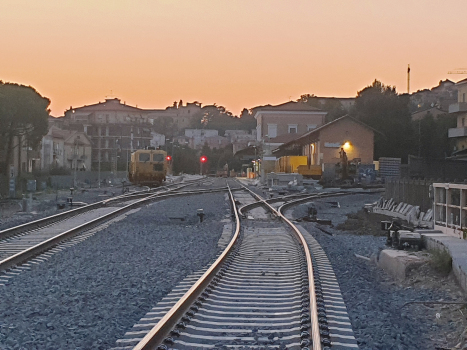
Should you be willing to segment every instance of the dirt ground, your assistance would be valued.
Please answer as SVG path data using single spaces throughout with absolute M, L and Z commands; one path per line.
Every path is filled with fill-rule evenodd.
M 414 254 L 425 257 L 428 262 L 409 272 L 405 281 L 392 281 L 391 283 L 405 289 L 443 290 L 449 296 L 449 300 L 438 300 L 439 304 L 423 303 L 408 304 L 401 308 L 401 317 L 413 318 L 414 322 L 432 322 L 434 321 L 445 330 L 444 334 L 439 334 L 438 343 L 448 344 L 448 347 L 440 347 L 439 350 L 452 349 L 467 349 L 467 304 L 465 293 L 457 283 L 449 265 L 446 270 L 446 261 L 440 262 L 439 258 L 436 253 L 423 250 Z M 380 220 L 391 220 L 387 216 L 371 213 L 361 210 L 354 214 L 349 214 L 347 220 L 335 228 L 358 235 L 369 235 L 380 236 L 386 233 L 380 229 Z

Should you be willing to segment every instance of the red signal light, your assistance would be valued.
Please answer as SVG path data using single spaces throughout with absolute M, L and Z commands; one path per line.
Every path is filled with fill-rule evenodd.
M 171 161 L 172 159 L 173 158 L 169 155 L 167 155 L 166 158 L 167 161 Z
M 200 159 L 201 164 L 202 163 L 206 163 L 207 161 L 207 157 L 205 156 L 201 156 Z

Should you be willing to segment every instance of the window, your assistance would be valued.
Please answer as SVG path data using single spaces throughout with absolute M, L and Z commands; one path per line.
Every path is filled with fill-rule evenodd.
M 160 162 L 164 160 L 164 155 L 162 154 L 153 154 L 153 161 L 155 161 Z
M 268 124 L 268 134 L 267 134 L 269 138 L 273 138 L 277 137 L 277 124 Z
M 316 129 L 317 125 L 315 124 L 308 124 L 307 127 L 307 131 L 309 131 L 315 129 Z
M 293 134 L 297 133 L 297 124 L 289 124 L 288 127 L 288 133 Z
M 463 100 L 462 98 L 463 101 L 461 102 L 466 102 L 466 93 L 463 93 Z
M 148 153 L 140 153 L 139 156 L 139 161 L 142 162 L 146 162 L 150 160 L 150 154 Z

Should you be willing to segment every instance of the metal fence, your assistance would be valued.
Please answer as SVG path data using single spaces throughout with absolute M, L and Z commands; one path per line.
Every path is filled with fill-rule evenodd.
M 420 210 L 426 212 L 427 210 L 432 208 L 432 203 L 430 197 L 430 187 L 434 182 L 434 180 L 429 180 L 425 179 L 421 180 L 411 179 L 386 179 L 385 186 L 385 199 L 393 198 L 395 202 L 404 202 L 413 205 L 420 206 Z

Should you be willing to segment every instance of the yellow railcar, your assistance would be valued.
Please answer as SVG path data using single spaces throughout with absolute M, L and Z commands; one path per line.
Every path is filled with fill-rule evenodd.
M 132 153 L 129 168 L 129 181 L 133 184 L 137 185 L 160 186 L 166 179 L 167 169 L 168 165 L 167 154 L 164 150 L 147 149 L 142 150 L 138 150 Z

